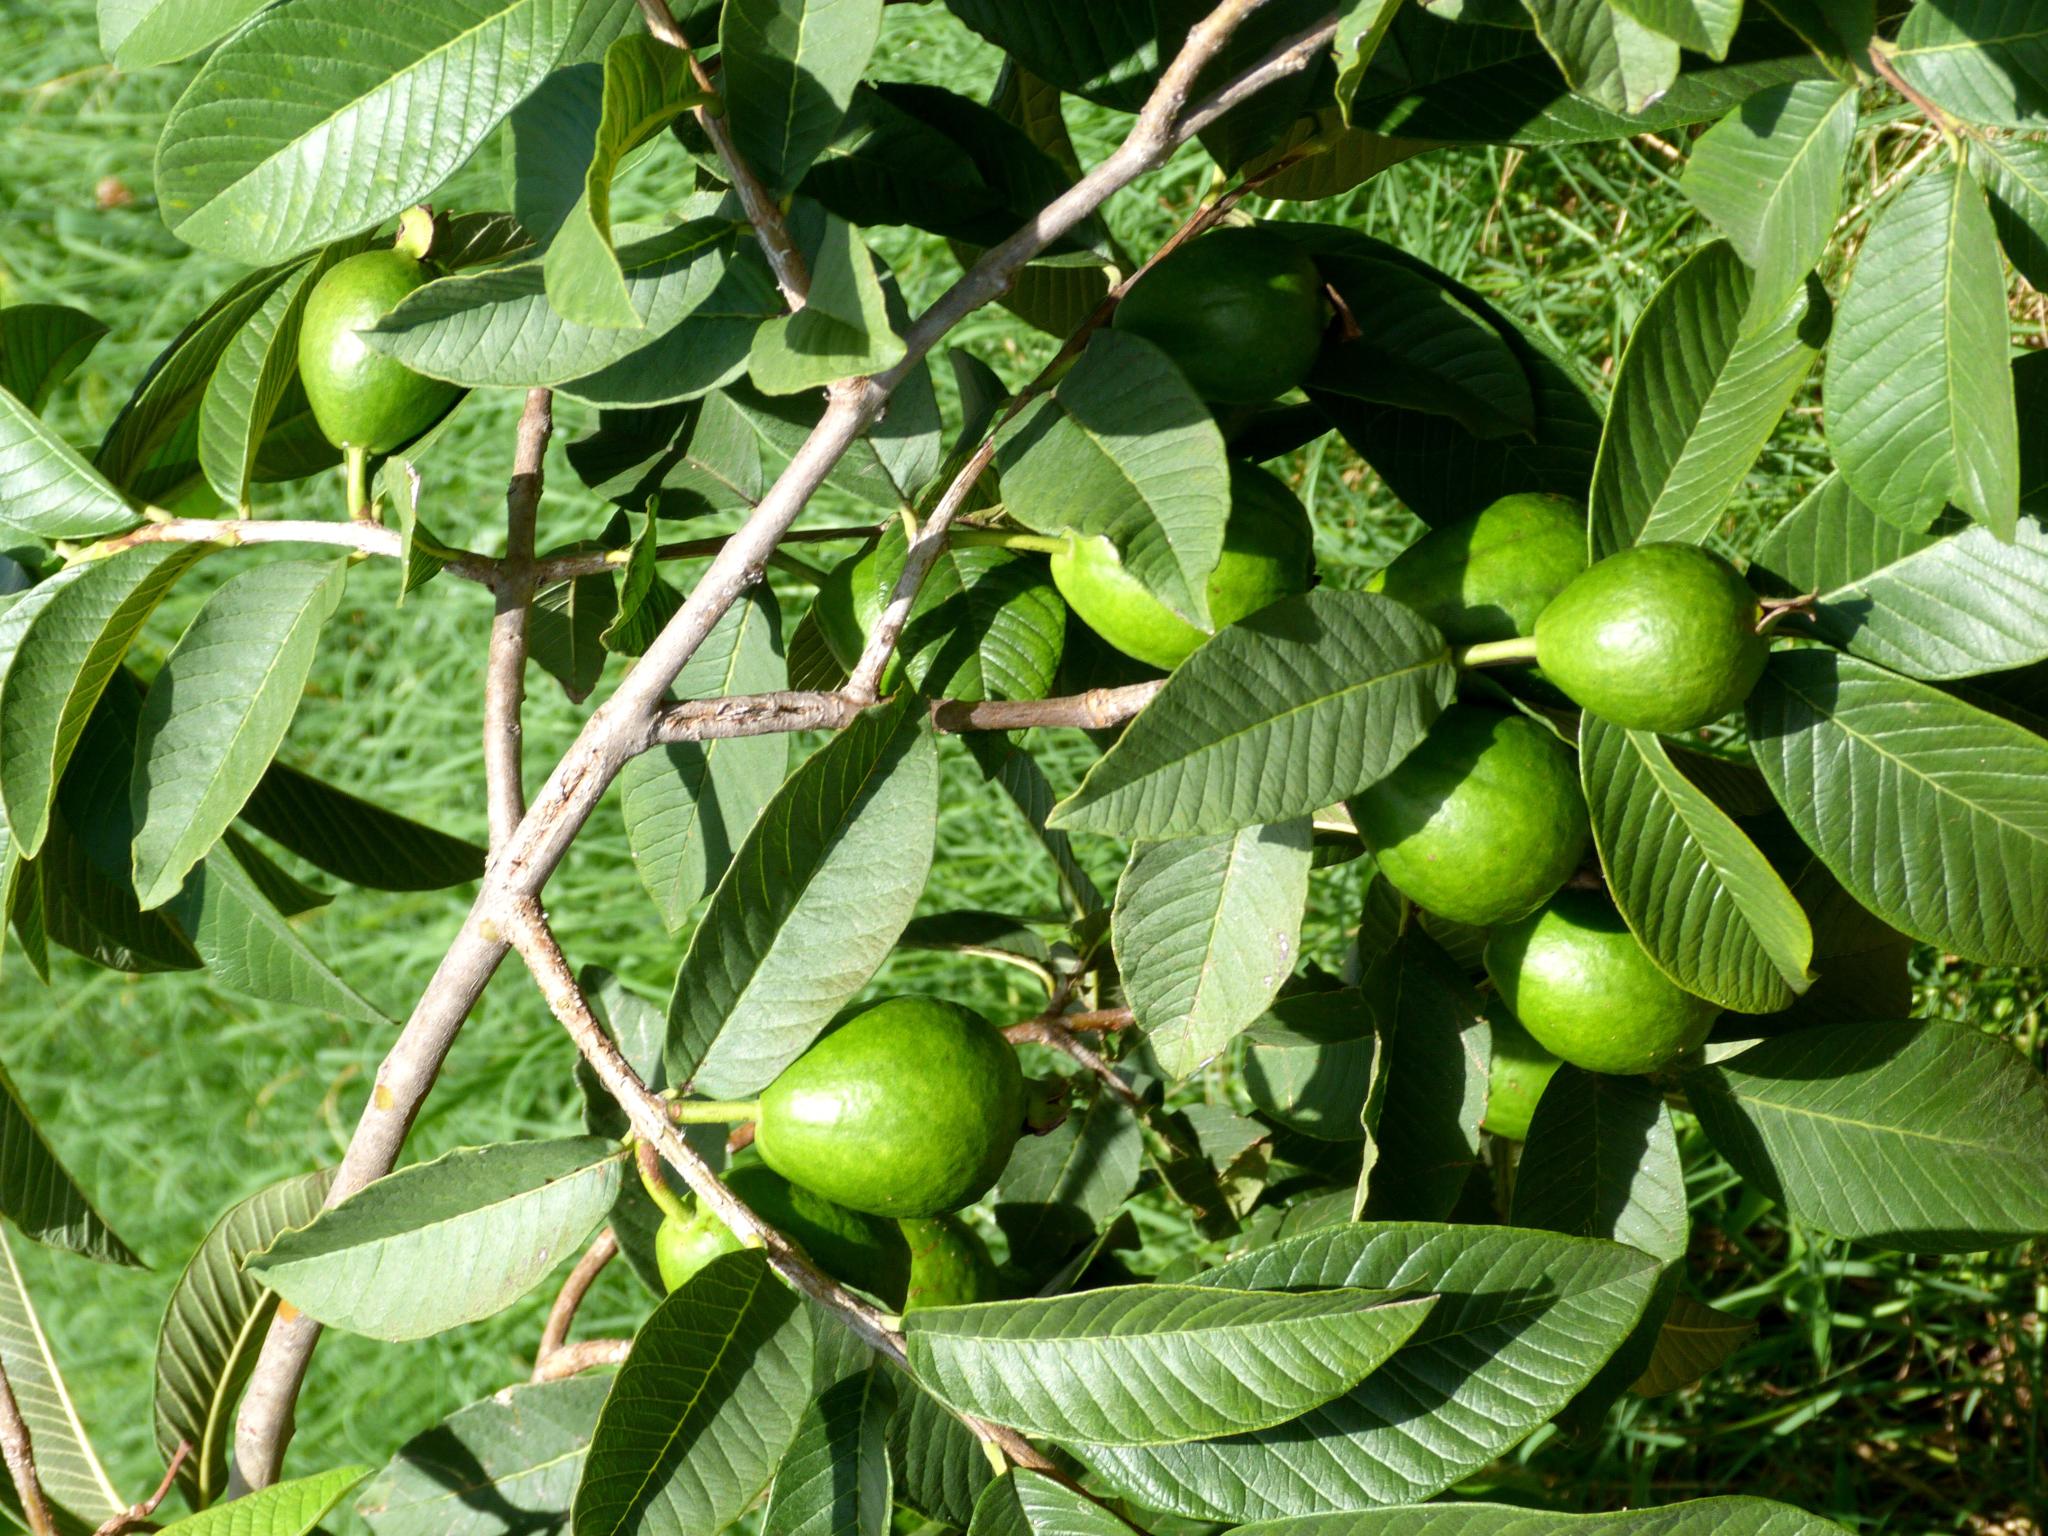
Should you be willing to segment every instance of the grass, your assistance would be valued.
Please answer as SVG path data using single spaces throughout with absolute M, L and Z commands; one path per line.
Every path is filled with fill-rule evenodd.
M 1759 1320 L 1757 1338 L 1697 1390 L 1625 1403 L 1591 1435 L 1544 1430 L 1466 1491 L 1599 1510 L 1730 1490 L 1775 1495 L 1871 1531 L 2039 1532 L 2047 1477 L 2039 1418 L 2048 1282 L 2038 1247 L 1954 1261 L 1875 1253 L 1807 1232 L 1750 1196 L 1687 1126 L 1697 1232 L 1690 1282 L 1698 1296 Z M 385 1032 L 227 998 L 192 976 L 129 980 L 63 958 L 47 991 L 14 959 L 0 975 L 0 1056 L 68 1161 L 153 1269 L 118 1272 L 34 1249 L 23 1262 L 85 1417 L 123 1490 L 154 1482 L 148 1399 L 155 1321 L 182 1261 L 221 1209 L 256 1188 L 339 1155 Z M 234 273 L 169 236 L 150 202 L 150 158 L 157 130 L 190 67 L 116 75 L 98 57 L 89 4 L 0 1 L 8 58 L 0 68 L 0 303 L 71 302 L 103 318 L 112 334 L 54 404 L 55 420 L 78 441 L 94 440 L 157 349 Z M 1661 282 L 1704 238 L 1656 145 L 1627 144 L 1586 151 L 1425 156 L 1334 202 L 1267 211 L 1341 223 L 1394 240 L 1482 290 L 1602 391 L 1631 326 Z M 398 606 L 392 571 L 358 569 L 286 748 L 287 758 L 429 822 L 482 837 L 479 702 L 488 600 L 446 581 Z M 301 1404 L 295 1467 L 373 1461 L 450 1409 L 523 1375 L 545 1297 L 426 1345 L 392 1347 L 331 1335 Z M 412 1153 L 566 1130 L 577 1122 L 568 1048 L 523 977 L 508 971 L 490 989 L 414 1133 Z M 572 958 L 603 962 L 658 995 L 681 953 L 638 888 L 615 809 L 605 805 L 550 888 L 550 906 Z M 923 907 L 1054 911 L 1057 891 L 1012 812 L 950 744 L 939 858 Z M 461 919 L 467 892 L 411 896 L 347 893 L 307 926 L 314 943 L 391 1012 L 403 1014 Z M 1316 516 L 1325 577 L 1353 585 L 1416 528 L 1342 443 L 1327 441 L 1289 465 Z M 489 548 L 494 540 L 516 399 L 475 399 L 427 465 L 424 511 L 441 534 Z M 2038 1062 L 2044 1049 L 2042 976 L 1962 965 L 1920 955 L 1921 1010 L 2006 1032 Z M 1807 490 L 1825 467 L 1811 387 L 1732 506 L 1722 536 L 1739 550 Z M 992 83 L 991 58 L 933 8 L 891 8 L 886 71 L 975 93 Z M 1146 250 L 1184 217 L 1211 182 L 1205 159 L 1192 148 L 1107 210 L 1126 247 Z M 1033 1009 L 1022 972 L 910 954 L 891 962 L 880 986 L 935 984 L 999 1017 Z M 543 522 L 544 544 L 592 536 L 609 515 L 570 475 L 558 446 L 591 426 L 591 412 L 564 401 Z M 1053 344 L 990 309 L 954 336 L 1016 384 L 1035 370 Z M 1310 959 L 1335 967 L 1358 906 L 1355 871 L 1319 873 L 1307 940 Z M 914 306 L 931 299 L 957 270 L 940 243 L 905 230 L 875 236 Z M 568 743 L 582 714 L 536 672 L 528 715 L 529 766 L 537 775 Z M 145 669 L 159 660 L 225 560 L 190 580 L 148 629 L 139 654 Z M 645 1301 L 615 1272 L 585 1314 L 590 1332 L 627 1330 Z M 335 515 L 340 484 L 324 479 L 277 493 L 266 512 Z M 1069 104 L 1082 160 L 1099 160 L 1120 129 L 1111 115 Z M 621 211 L 660 211 L 669 162 L 641 162 Z M 497 202 L 495 149 L 443 200 L 455 207 Z M 1875 141 L 1860 185 L 1873 186 L 1912 145 Z M 1115 873 L 1114 850 L 1085 847 L 1105 888 Z

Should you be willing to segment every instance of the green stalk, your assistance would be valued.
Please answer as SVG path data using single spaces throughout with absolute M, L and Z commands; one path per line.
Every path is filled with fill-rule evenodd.
M 956 528 L 948 531 L 948 542 L 955 547 L 987 546 L 1012 550 L 1052 554 L 1062 549 L 1066 541 L 1056 537 L 1017 533 L 998 529 Z
M 358 521 L 374 521 L 373 509 L 370 503 L 367 472 L 368 450 L 361 446 L 352 446 L 345 449 L 348 509 L 351 519 Z
M 1477 643 L 1454 649 L 1452 655 L 1454 665 L 1465 668 L 1531 663 L 1537 660 L 1537 645 L 1534 637 L 1519 637 L 1507 640 Z
M 686 1224 L 694 1220 L 694 1211 L 668 1184 L 662 1173 L 658 1156 L 650 1155 L 654 1150 L 643 1142 L 634 1145 L 634 1160 L 643 1188 L 665 1217 Z
M 677 1100 L 669 1103 L 668 1110 L 671 1120 L 680 1124 L 714 1123 L 719 1124 L 738 1123 L 757 1119 L 760 1101 Z

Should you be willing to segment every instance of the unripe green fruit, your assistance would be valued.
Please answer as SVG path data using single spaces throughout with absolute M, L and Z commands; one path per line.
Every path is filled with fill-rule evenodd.
M 1445 710 L 1419 744 L 1385 777 L 1349 800 L 1350 811 L 1382 874 L 1417 906 L 1457 922 L 1487 926 L 1521 917 L 1536 909 L 1578 869 L 1590 846 L 1590 823 L 1572 755 L 1553 733 L 1521 715 L 1456 703 Z
M 1529 635 L 1543 610 L 1587 565 L 1587 524 L 1583 506 L 1567 497 L 1538 493 L 1519 493 L 1500 498 L 1483 510 L 1428 532 L 1367 582 L 1367 589 L 1396 599 L 1434 624 L 1456 646 Z
M 1540 1097 L 1562 1062 L 1502 1009 L 1490 1009 L 1491 1045 L 1488 1091 L 1482 1126 L 1490 1133 L 1507 1140 L 1525 1140 Z
M 1024 1084 L 1014 1050 L 989 1022 L 970 1010 L 937 999 L 909 996 L 878 1002 L 824 1036 L 770 1085 L 759 1101 L 755 1146 L 764 1161 L 787 1179 L 853 1210 L 900 1218 L 927 1217 L 962 1207 L 982 1196 L 1001 1172 L 1024 1125 Z
M 1485 951 L 1486 968 L 1503 1000 L 1536 1041 L 1563 1060 L 1590 1071 L 1623 1075 L 1650 1072 L 1671 1063 L 1702 1044 L 1719 1010 L 1713 1003 L 1683 991 L 1658 969 L 1603 893 L 1570 888 L 1558 893 L 1544 908 L 1517 923 L 1494 929 Z
M 672 1215 L 665 1217 L 657 1230 L 655 1244 L 657 1267 L 666 1290 L 672 1294 L 712 1260 L 724 1254 L 737 1251 L 743 1246 L 727 1227 L 709 1212 L 702 1212 L 691 1220 L 682 1220 Z
M 1770 642 L 1756 631 L 1761 612 L 1757 596 L 1728 562 L 1704 548 L 1689 544 L 1653 543 L 1631 547 L 1598 562 L 1570 583 L 1544 611 L 1535 625 L 1537 660 L 1548 680 L 1584 709 L 1613 724 L 1652 732 L 1683 733 L 1717 720 L 1746 699 L 1764 669 Z
M 1000 1299 L 997 1271 L 979 1235 L 956 1215 L 899 1221 L 911 1255 L 910 1281 L 904 1307 L 906 1313 L 920 1308 L 969 1304 Z
M 1216 629 L 1250 615 L 1279 599 L 1309 590 L 1313 566 L 1313 529 L 1299 500 L 1273 474 L 1247 463 L 1233 461 L 1230 472 L 1231 503 L 1220 560 L 1205 584 L 1211 620 Z M 1169 671 L 1178 665 L 1214 633 L 1197 628 L 1167 607 L 1124 567 L 1115 545 L 1106 536 L 1067 534 L 1062 548 L 1051 556 L 1052 578 L 1074 613 L 1111 645 L 1136 659 Z
M 1313 262 L 1291 244 L 1259 229 L 1232 228 L 1213 231 L 1174 251 L 1138 281 L 1116 307 L 1113 328 L 1142 336 L 1165 351 L 1200 396 L 1213 402 L 1256 405 L 1300 384 L 1316 357 L 1326 320 L 1321 278 Z
M 402 299 L 432 277 L 416 257 L 394 248 L 363 253 L 338 263 L 317 281 L 304 309 L 299 336 L 299 374 L 313 414 L 324 435 L 336 446 L 384 454 L 403 445 L 434 424 L 461 392 L 458 386 L 420 375 L 395 358 L 372 349 L 358 332 L 372 328 Z
M 871 1293 L 893 1307 L 902 1305 L 911 1272 L 910 1253 L 901 1233 L 892 1223 L 847 1209 L 789 1181 L 757 1162 L 735 1167 L 724 1177 L 729 1189 L 761 1219 L 795 1241 L 820 1268 L 837 1279 Z M 671 1293 L 711 1260 L 745 1246 L 717 1216 L 705 1209 L 686 1222 L 667 1216 L 656 1233 L 656 1262 L 665 1285 Z

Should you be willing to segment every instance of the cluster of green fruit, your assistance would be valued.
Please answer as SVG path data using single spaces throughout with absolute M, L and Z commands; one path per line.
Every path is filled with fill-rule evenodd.
M 995 1299 L 996 1269 L 975 1231 L 952 1213 L 985 1195 L 1003 1169 L 1026 1122 L 1026 1088 L 1013 1048 L 984 1017 L 947 1001 L 912 996 L 885 1000 L 848 1017 L 781 1073 L 753 1105 L 724 1107 L 753 1119 L 752 1159 L 730 1169 L 726 1183 L 755 1214 L 798 1244 L 827 1272 L 901 1309 Z M 741 1247 L 739 1238 L 710 1210 L 674 1208 L 674 1197 L 655 1192 L 670 1209 L 656 1236 L 656 1256 L 662 1278 L 672 1292 L 714 1258 Z

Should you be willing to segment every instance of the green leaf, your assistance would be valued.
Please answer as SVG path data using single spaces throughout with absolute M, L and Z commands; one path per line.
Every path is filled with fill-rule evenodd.
M 0 388 L 0 483 L 7 485 L 7 497 L 0 504 L 0 532 L 40 539 L 89 538 L 131 528 L 139 519 L 122 496 L 80 455 L 38 419 L 34 412 L 4 388 Z
M 1907 82 L 1968 123 L 2026 129 L 2048 127 L 2048 40 L 2031 5 L 2010 0 L 1946 0 L 1940 5 L 1915 5 L 1899 30 L 1893 62 Z
M 1512 1223 L 1583 1237 L 1608 1238 L 1669 1262 L 1685 1256 L 1690 1227 L 1677 1135 L 1661 1092 L 1644 1078 L 1601 1075 L 1563 1064 L 1538 1101 L 1515 1178 Z
M 568 0 L 463 0 L 422 10 L 364 8 L 350 0 L 297 0 L 262 13 L 211 54 L 168 117 L 156 157 L 156 189 L 165 221 L 186 243 L 254 265 L 371 228 L 427 196 L 472 155 L 518 101 L 538 85 L 565 51 L 584 6 Z M 280 78 L 296 83 L 289 93 L 276 89 Z
M 1993 964 L 2027 964 L 2048 950 L 2048 801 L 2037 790 L 2048 777 L 2048 743 L 2008 721 L 1866 662 L 1816 649 L 1776 653 L 1747 705 L 1750 747 L 1777 800 L 1802 837 L 1860 904 L 1899 930 L 1956 954 Z
M 731 1098 L 760 1090 L 809 1046 L 829 1020 L 863 987 L 886 956 L 921 894 L 933 852 L 939 775 L 935 737 L 923 726 L 921 707 L 907 695 L 894 704 L 870 711 L 808 759 L 769 801 L 714 892 L 677 975 L 669 1010 L 668 1075 L 672 1084 L 692 1083 L 700 1093 Z
M 1057 1298 L 916 1310 L 904 1324 L 911 1369 L 928 1391 L 953 1408 L 1063 1442 L 1115 1445 L 1166 1445 L 1280 1425 L 1353 1388 L 1407 1340 L 1427 1316 L 1436 1298 L 1392 1300 L 1378 1290 L 1337 1289 L 1284 1293 L 1153 1283 L 1095 1290 Z
M 50 1340 L 26 1287 L 10 1237 L 0 1229 L 0 1361 L 31 1439 L 36 1466 L 45 1493 L 58 1505 L 72 1530 L 89 1531 L 128 1506 L 117 1494 L 86 1433 L 54 1355 Z M 17 1509 L 11 1479 L 0 1497 L 10 1516 Z
M 100 49 L 122 70 L 133 71 L 184 59 L 220 39 L 262 8 L 263 0 L 98 0 Z
M 1111 1094 L 1101 1093 L 1048 1134 L 1021 1139 L 996 1186 L 995 1219 L 1009 1241 L 1012 1259 L 1033 1275 L 1049 1275 L 1067 1255 L 1091 1239 L 1123 1205 L 1135 1188 L 1142 1168 L 1144 1141 L 1136 1116 Z
M 329 1325 L 389 1340 L 422 1339 L 502 1310 L 553 1272 L 604 1218 L 620 1185 L 621 1155 L 615 1142 L 593 1136 L 460 1149 L 376 1180 L 320 1214 L 310 1225 L 281 1234 L 245 1264 L 305 1314 Z
M 441 889 L 479 878 L 484 870 L 484 849 L 343 791 L 308 773 L 273 760 L 240 810 L 239 819 L 321 870 L 351 884 L 378 890 L 405 891 Z
M 735 146 L 772 194 L 793 191 L 819 152 L 833 138 L 879 39 L 884 0 L 725 0 L 719 26 L 723 98 Z
M 1622 359 L 1596 466 L 1589 509 L 1591 548 L 1596 560 L 1638 542 L 1698 542 L 1711 531 L 1817 359 L 1830 317 L 1827 296 L 1816 280 L 1800 285 L 1773 315 L 1752 316 L 1754 278 L 1728 244 L 1717 242 L 1704 248 L 1664 284 L 1638 321 Z
M 781 783 L 788 759 L 788 743 L 778 736 L 761 736 L 664 746 L 630 759 L 620 774 L 620 810 L 637 870 L 670 933 L 681 931 L 694 904 L 724 873 L 740 843 Z M 786 685 L 778 606 L 770 589 L 757 586 L 727 612 L 677 677 L 675 691 L 685 699 L 705 699 L 773 691 Z
M 1738 1317 L 1696 1301 L 1681 1292 L 1673 1297 L 1671 1308 L 1660 1326 L 1648 1366 L 1629 1389 L 1635 1395 L 1647 1397 L 1665 1394 L 1693 1384 L 1720 1366 L 1758 1331 L 1756 1319 Z
M 2008 259 L 2027 281 L 2038 288 L 2048 283 L 2048 147 L 2035 140 L 1986 136 L 1974 141 L 1972 163 L 1981 174 L 1993 222 Z
M 243 1270 L 241 1260 L 289 1228 L 310 1223 L 319 1212 L 332 1175 L 324 1169 L 275 1183 L 233 1206 L 209 1230 L 187 1262 L 171 1292 L 157 1338 L 153 1413 L 155 1446 L 167 1463 L 181 1441 L 193 1448 L 178 1472 L 178 1488 L 196 1509 L 216 1502 L 227 1488 L 234 1413 L 276 1308 L 276 1294 Z
M 1786 1206 L 1794 1217 L 1837 1235 L 1910 1251 L 1961 1252 L 1997 1247 L 2048 1232 L 2048 1083 L 2005 1041 L 1970 1026 L 1930 1020 L 1819 1026 L 1765 1041 L 1728 1060 L 1683 1075 L 1689 1102 L 1716 1146 L 1746 1179 Z
M 1301 819 L 1217 835 L 1137 845 L 1119 883 L 1111 931 L 1126 997 L 1153 1053 L 1172 1078 L 1188 1077 L 1263 1014 L 1299 959 L 1300 932 L 1310 869 L 1310 825 Z
M 1799 622 L 1799 630 L 1894 671 L 1929 680 L 1952 680 L 2024 666 L 2048 657 L 2048 532 L 2037 518 L 2022 515 L 2009 542 L 1980 527 L 1955 528 L 1947 520 L 1925 533 L 1906 530 L 1870 511 L 1838 476 L 1830 476 L 1774 530 L 1756 554 L 1754 568 L 1788 593 L 1815 593 L 1810 621 Z
M 1825 386 L 1828 434 L 1840 471 L 1857 495 L 1876 511 L 1908 528 L 1923 528 L 1950 501 L 2004 537 L 2011 537 L 2017 508 L 2018 438 L 2011 377 L 2004 275 L 1995 230 L 1975 180 L 1967 169 L 1941 163 L 1918 174 L 1879 212 L 1862 246 L 1840 309 Z
M 1523 0 L 1542 41 L 1575 92 L 1614 112 L 1640 113 L 1667 93 L 1679 73 L 1679 45 L 1604 0 Z
M 541 264 L 549 303 L 564 319 L 582 326 L 638 330 L 644 327 L 613 246 L 611 210 L 612 181 L 624 156 L 693 106 L 709 99 L 693 82 L 686 53 L 641 31 L 618 38 L 605 52 L 600 116 L 581 194 L 554 233 Z
M 1607 884 L 1627 924 L 1655 962 L 1681 987 L 1726 1009 L 1766 1014 L 1788 1006 L 1810 984 L 1813 938 L 1806 917 L 1782 879 L 1735 821 L 1686 775 L 1658 736 L 1611 725 L 1587 714 L 1580 726 L 1580 773 Z
M 1424 1507 L 1394 1507 L 1353 1512 L 1321 1512 L 1241 1526 L 1230 1536 L 1841 1536 L 1841 1526 L 1788 1505 L 1758 1498 L 1725 1496 L 1617 1513 L 1569 1514 L 1516 1506 L 1475 1503 L 1434 1504 Z
M 506 177 L 513 216 L 536 246 L 546 247 L 585 194 L 587 173 L 592 164 L 603 106 L 605 71 L 601 63 L 577 63 L 557 68 L 512 111 L 505 125 L 509 143 Z
M 870 1366 L 827 1387 L 805 1410 L 793 1440 L 776 1473 L 761 1522 L 762 1536 L 886 1536 L 890 1528 L 892 1479 L 886 1432 L 898 1398 L 892 1379 L 878 1366 Z
M 1037 0 L 1029 6 L 1017 6 L 1006 0 L 947 0 L 948 10 L 1036 76 L 1089 101 L 1124 111 L 1136 111 L 1148 96 L 1160 64 L 1158 30 L 1150 6 L 1104 6 L 1097 0 Z
M 1717 227 L 1756 275 L 1751 303 L 1760 316 L 1774 314 L 1801 289 L 1827 249 L 1841 205 L 1844 172 L 1857 121 L 1856 93 L 1849 85 L 1831 80 L 1793 82 L 1768 88 L 1748 100 L 1695 141 L 1681 180 L 1688 199 Z
M 0 616 L 0 793 L 7 823 L 25 857 L 41 849 L 55 789 L 88 718 L 141 626 L 170 586 L 208 549 L 203 545 L 145 544 L 69 569 L 39 586 Z
M 1355 986 L 1336 989 L 1293 992 L 1277 1001 L 1267 1015 L 1246 1031 L 1242 1073 L 1248 1097 L 1265 1118 L 1302 1135 L 1335 1142 L 1357 1142 L 1373 1130 L 1368 1123 L 1384 1085 L 1385 1066 L 1380 992 L 1368 996 Z
M 1615 0 L 1617 7 L 1643 25 L 1689 48 L 1718 59 L 1725 58 L 1742 14 L 1742 0 Z
M 758 1249 L 718 1257 L 660 1304 L 641 1327 L 602 1411 L 588 1451 L 572 1512 L 576 1536 L 618 1536 L 630 1532 L 716 1532 L 724 1529 L 756 1500 L 790 1446 L 811 1391 L 812 1328 L 809 1315 L 771 1271 Z
M 1106 536 L 1115 546 L 1123 566 L 1165 605 L 1198 627 L 1208 627 L 1207 581 L 1221 553 L 1230 497 L 1222 439 L 1213 418 L 1163 352 L 1148 342 L 1118 330 L 1099 330 L 1054 392 L 1021 415 L 1003 436 L 999 458 L 1006 509 L 1016 521 L 1038 532 Z
M 1511 1228 L 1389 1223 L 1329 1226 L 1270 1245 L 1200 1276 L 1200 1285 L 1281 1290 L 1336 1286 L 1435 1291 L 1438 1303 L 1411 1341 L 1351 1392 L 1278 1429 L 1183 1446 L 1076 1449 L 1093 1472 L 1143 1506 L 1205 1519 L 1241 1521 L 1432 1497 L 1510 1448 L 1562 1407 L 1636 1324 L 1657 1279 L 1659 1261 L 1620 1245 Z
M 439 279 L 409 295 L 368 334 L 372 344 L 419 372 L 466 386 L 551 387 L 601 406 L 645 406 L 695 396 L 739 376 L 757 324 L 780 307 L 759 251 L 728 219 L 700 219 L 656 231 L 634 226 L 617 226 L 617 256 L 641 331 L 582 326 L 564 319 L 547 303 L 544 259 L 530 259 Z
M 608 655 L 602 637 L 618 618 L 618 595 L 608 572 L 574 577 L 541 590 L 528 614 L 528 658 L 554 677 L 572 703 L 581 703 L 599 683 Z
M 1143 839 L 1225 831 L 1309 814 L 1377 781 L 1410 750 L 1452 695 L 1455 678 L 1446 642 L 1434 628 L 1388 598 L 1325 589 L 1280 601 L 1226 628 L 1189 658 L 1051 817 L 1049 825 Z
M 894 1482 L 893 1494 L 897 1503 L 963 1531 L 969 1527 L 978 1498 L 994 1478 L 988 1459 L 972 1431 L 903 1375 L 898 1408 L 889 1426 L 889 1450 Z
M 557 1381 L 515 1386 L 462 1408 L 431 1429 L 411 1438 L 359 1493 L 354 1508 L 376 1536 L 566 1536 L 570 1508 L 592 1432 L 612 1383 L 610 1375 L 592 1372 Z
M 1359 1213 L 1372 1220 L 1448 1220 L 1482 1158 L 1480 1128 L 1484 1116 L 1491 1056 L 1491 1030 L 1482 1000 L 1456 964 L 1427 936 L 1413 930 L 1367 973 L 1360 988 L 1372 1000 L 1380 1035 L 1378 1056 L 1369 1069 L 1367 1094 L 1359 1115 L 1371 1141 L 1358 1199 Z
M 40 413 L 52 392 L 94 349 L 109 327 L 82 310 L 54 304 L 18 304 L 0 307 L 0 390 L 11 395 L 32 414 Z
M 162 1528 L 166 1536 L 305 1536 L 374 1470 L 366 1466 L 346 1466 L 334 1470 L 271 1485 L 205 1511 L 170 1523 Z
M 52 1149 L 4 1068 L 0 1068 L 0 1213 L 32 1240 L 106 1263 L 143 1268 L 142 1262 L 108 1225 Z
M 320 630 L 339 605 L 347 578 L 345 561 L 272 563 L 233 575 L 209 597 L 156 677 L 142 709 L 131 794 L 135 826 L 134 879 L 139 905 L 146 911 L 175 897 L 186 876 L 227 829 L 264 773 L 296 712 L 314 657 Z
M 905 354 L 903 341 L 891 327 L 883 287 L 870 252 L 852 225 L 827 213 L 819 239 L 811 252 L 811 288 L 803 306 L 794 313 L 768 320 L 756 331 L 747 368 L 756 387 L 771 395 L 794 394 L 845 379 L 880 372 L 899 362 Z M 880 0 L 834 0 L 838 7 L 872 2 L 879 10 Z

